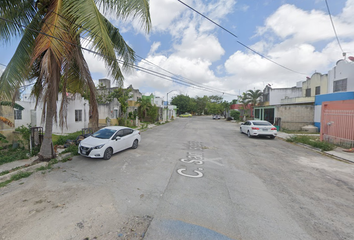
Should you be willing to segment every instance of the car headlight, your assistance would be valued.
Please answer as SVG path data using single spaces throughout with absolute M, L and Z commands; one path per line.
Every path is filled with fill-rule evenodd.
M 92 148 L 94 149 L 100 149 L 105 145 L 103 144 L 101 145 L 99 145 Z

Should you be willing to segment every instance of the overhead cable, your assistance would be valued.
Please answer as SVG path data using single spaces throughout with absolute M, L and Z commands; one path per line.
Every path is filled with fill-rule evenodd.
M 179 84 L 205 91 L 212 92 L 219 92 L 223 93 L 223 91 L 219 91 L 214 89 L 212 90 L 208 89 L 203 86 L 200 86 L 196 84 L 186 82 L 180 79 L 163 74 L 152 70 L 148 69 L 132 64 L 128 64 L 129 67 L 134 68 L 141 71 L 146 73 L 163 79 L 172 81 Z M 1 17 L 0 16 L 0 20 L 11 22 L 16 24 L 19 26 L 46 36 L 49 37 L 53 38 L 59 41 L 72 45 L 81 49 L 100 56 L 103 57 L 110 58 L 100 53 L 84 47 L 80 46 L 75 43 L 69 42 L 67 41 L 54 36 L 28 27 L 14 22 L 14 21 Z M 114 59 L 121 63 L 124 63 L 124 61 L 118 59 Z M 236 96 L 235 94 L 226 93 L 227 95 Z
M 252 51 L 254 53 L 271 62 L 285 69 L 295 73 L 303 75 L 307 75 L 307 74 L 296 71 L 289 68 L 285 66 L 274 61 L 253 49 L 249 47 L 241 42 L 237 40 L 236 42 L 248 49 Z M 208 20 L 233 36 L 237 38 L 238 38 L 235 34 L 218 24 L 217 23 L 193 8 L 182 1 L 180 0 L 176 0 L 186 6 L 192 10 Z
M 327 0 L 325 0 L 325 1 L 327 8 L 330 19 L 334 33 L 337 40 L 337 42 L 342 53 L 344 53 L 344 52 L 341 45 L 336 31 L 333 20 L 331 14 L 329 6 Z

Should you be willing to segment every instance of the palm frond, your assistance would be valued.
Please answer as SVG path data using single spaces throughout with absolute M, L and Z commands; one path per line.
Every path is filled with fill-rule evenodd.
M 96 0 L 96 1 L 99 6 L 103 6 L 103 11 L 106 12 L 114 12 L 118 18 L 125 19 L 130 18 L 128 17 L 138 18 L 142 27 L 144 28 L 147 33 L 150 31 L 151 27 L 151 18 L 149 8 L 149 0 Z
M 64 29 L 68 29 L 68 23 L 56 13 L 60 12 L 62 7 L 62 0 L 53 0 L 49 7 L 48 12 L 45 16 L 43 20 L 43 24 L 41 26 L 41 34 L 38 35 L 36 39 L 36 43 L 32 58 L 32 62 L 33 62 L 46 51 L 50 49 L 59 66 L 63 58 L 68 54 L 67 50 L 67 46 L 71 45 L 70 40 L 69 33 Z
M 4 117 L 0 116 L 0 121 L 6 124 L 11 127 L 14 127 L 14 123 L 8 119 Z
M 124 39 L 120 33 L 118 28 L 114 27 L 106 18 L 104 18 L 105 20 L 109 36 L 119 57 L 121 57 L 124 63 L 123 62 L 123 67 L 127 69 L 129 68 L 129 66 L 135 62 L 135 53 L 133 49 L 126 43 Z
M 30 66 L 31 58 L 32 53 L 35 45 L 35 39 L 39 34 L 29 29 L 36 29 L 37 26 L 40 26 L 40 17 L 36 16 L 28 26 L 28 28 L 24 30 L 24 34 L 12 58 L 8 64 L 5 70 L 0 77 L 0 93 L 4 94 L 7 98 L 11 99 L 16 90 L 20 86 L 27 80 L 31 70 Z
M 29 25 L 31 21 L 35 18 L 36 14 L 36 10 L 34 5 L 35 1 L 23 0 L 0 0 L 0 17 L 2 18 L 0 21 L 0 41 L 9 42 L 12 37 L 17 37 L 22 35 L 24 31 L 23 27 L 21 25 L 25 26 Z
M 90 0 L 82 1 L 84 0 L 80 0 L 76 1 L 67 1 L 63 6 L 63 13 L 67 18 L 67 20 L 72 20 L 72 27 L 78 28 L 79 25 L 82 28 L 77 29 L 76 34 L 79 35 L 84 34 L 93 41 L 91 43 L 93 50 L 101 54 L 98 56 L 104 60 L 111 76 L 120 83 L 122 82 L 123 76 L 120 70 L 118 62 L 116 59 L 115 51 L 115 46 L 112 41 L 108 31 L 108 28 L 106 20 L 99 11 L 94 1 Z

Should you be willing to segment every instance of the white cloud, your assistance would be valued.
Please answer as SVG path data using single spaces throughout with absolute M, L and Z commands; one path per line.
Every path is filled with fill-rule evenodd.
M 276 12 L 266 19 L 265 26 L 258 29 L 258 34 L 262 35 L 268 32 L 272 32 L 278 37 L 283 40 L 291 39 L 291 42 L 317 42 L 323 40 L 333 39 L 334 35 L 328 14 L 321 11 L 315 10 L 310 11 L 310 12 L 300 9 L 293 5 L 285 4 L 279 8 Z M 352 36 L 351 30 L 352 26 L 342 21 L 337 17 L 332 17 L 339 35 L 344 36 Z
M 151 0 L 150 3 L 150 10 L 152 22 L 153 30 L 156 31 L 163 31 L 167 30 L 170 26 L 173 20 L 174 20 L 179 16 L 180 16 L 182 12 L 186 10 L 186 9 L 187 8 L 177 1 L 165 0 Z M 192 1 L 184 1 L 188 4 Z
M 148 55 L 153 55 L 156 51 L 161 45 L 161 42 L 154 42 L 151 47 L 149 52 Z
M 211 61 L 215 61 L 220 59 L 220 58 L 225 52 L 221 46 L 218 40 L 214 35 L 204 34 L 199 34 L 193 26 L 185 30 L 183 38 L 180 44 L 175 44 L 174 49 L 178 51 L 176 54 L 182 57 L 199 58 L 206 59 Z

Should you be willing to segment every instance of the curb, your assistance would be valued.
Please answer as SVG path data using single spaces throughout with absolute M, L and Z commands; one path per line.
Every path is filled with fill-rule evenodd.
M 32 164 L 26 167 L 27 164 L 20 166 L 20 168 L 9 173 L 4 175 L 0 176 L 0 182 L 3 182 L 9 180 L 12 176 L 17 174 L 21 172 L 28 172 L 33 171 L 38 168 L 43 167 L 47 167 L 49 164 L 49 162 L 37 162 L 39 163 Z M 66 153 L 57 156 L 57 160 L 60 161 L 71 155 L 71 153 Z M 33 159 L 37 158 L 37 156 L 34 156 Z
M 301 146 L 308 149 L 318 153 L 322 155 L 324 155 L 332 158 L 336 160 L 351 164 L 354 164 L 354 161 L 352 161 L 348 159 L 343 158 L 327 152 L 325 151 L 320 150 L 322 149 L 315 148 L 305 144 L 292 142 L 287 142 L 290 143 L 291 143 L 295 145 Z M 284 138 L 277 136 L 277 138 L 282 139 L 280 140 L 286 141 L 286 138 Z
M 6 181 L 8 180 L 14 175 L 18 174 L 20 172 L 29 172 L 34 170 L 40 167 L 44 166 L 44 167 L 48 166 L 48 162 L 41 162 L 27 167 L 21 168 L 19 169 L 2 176 L 0 176 L 0 182 Z

